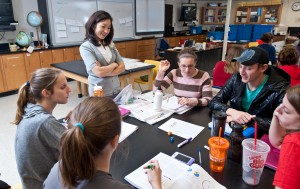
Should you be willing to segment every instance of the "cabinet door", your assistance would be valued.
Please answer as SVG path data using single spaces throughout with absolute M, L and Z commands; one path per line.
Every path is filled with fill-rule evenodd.
M 124 57 L 126 54 L 126 43 L 124 42 L 117 42 L 119 43 L 115 43 L 117 49 L 121 56 Z
M 79 45 L 78 47 L 73 47 L 74 56 L 74 60 L 82 60 L 79 49 Z
M 226 19 L 226 10 L 227 12 L 226 8 L 218 8 L 217 10 L 216 23 L 219 23 L 217 24 L 221 23 L 225 23 Z
M 74 49 L 75 48 L 65 48 L 64 50 L 63 48 L 64 56 L 64 62 L 68 62 L 73 61 L 75 60 Z
M 129 58 L 137 58 L 137 45 L 135 41 L 129 41 L 125 43 L 126 47 L 126 56 L 124 57 Z
M 263 22 L 263 23 L 268 24 L 276 24 L 280 23 L 281 7 L 280 5 L 276 5 L 272 6 L 268 6 L 264 7 Z
M 2 70 L 2 59 L 0 56 L 0 92 L 4 92 L 5 91 L 4 80 L 2 72 L 3 68 Z
M 248 21 L 248 7 L 238 7 L 236 12 L 236 16 L 235 23 L 238 24 L 246 24 Z
M 52 50 L 52 57 L 53 63 L 60 63 L 64 62 L 64 53 L 63 49 L 54 49 L 56 50 Z
M 261 7 L 249 7 L 249 18 L 248 22 L 251 23 L 258 24 L 256 23 L 261 23 L 262 16 L 263 10 L 263 8 Z
M 3 70 L 3 75 L 5 78 L 7 89 L 8 90 L 13 90 L 18 89 L 21 85 L 27 81 L 26 69 L 25 67 L 24 58 L 23 54 L 15 54 L 11 55 L 4 55 L 2 56 Z
M 202 24 L 213 24 L 216 20 L 215 16 L 216 14 L 216 8 L 213 7 L 209 8 L 204 7 L 203 10 L 203 17 Z
M 40 52 L 35 52 L 31 53 L 25 53 L 24 55 L 26 71 L 27 75 L 27 79 L 29 80 L 31 76 L 32 72 L 33 72 L 38 69 L 41 68 L 39 53 Z
M 52 54 L 51 50 L 44 50 L 46 51 L 41 51 L 39 52 L 40 56 L 40 61 L 42 69 L 43 68 L 50 68 L 52 63 L 53 63 Z

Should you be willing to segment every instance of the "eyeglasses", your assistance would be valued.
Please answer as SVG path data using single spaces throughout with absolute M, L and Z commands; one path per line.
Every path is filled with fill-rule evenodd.
M 190 69 L 195 67 L 195 65 L 180 65 L 178 66 L 182 69 Z

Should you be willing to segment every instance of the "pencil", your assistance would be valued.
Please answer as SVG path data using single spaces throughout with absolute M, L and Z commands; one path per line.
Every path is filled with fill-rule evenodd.
M 199 164 L 201 165 L 202 164 L 201 153 L 200 147 L 198 147 L 198 151 L 199 159 Z

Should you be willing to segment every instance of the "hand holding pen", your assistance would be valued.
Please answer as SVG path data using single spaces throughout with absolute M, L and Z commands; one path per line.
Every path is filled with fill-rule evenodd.
M 160 189 L 162 188 L 161 183 L 161 170 L 159 164 L 157 160 L 151 160 L 147 166 L 146 164 L 143 168 L 145 169 L 145 173 L 147 174 L 148 179 L 150 183 L 154 189 Z

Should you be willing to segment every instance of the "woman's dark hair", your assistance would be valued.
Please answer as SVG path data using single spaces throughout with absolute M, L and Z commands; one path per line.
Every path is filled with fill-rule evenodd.
M 92 178 L 96 172 L 96 165 L 95 158 L 101 153 L 108 143 L 112 141 L 117 135 L 120 135 L 121 129 L 121 115 L 118 107 L 111 98 L 105 97 L 89 97 L 83 101 L 72 111 L 68 125 L 69 128 L 62 136 L 60 144 L 60 158 L 61 160 L 59 164 L 63 185 L 68 188 L 73 188 L 77 186 L 79 181 Z M 83 129 L 75 125 L 81 122 Z
M 299 55 L 298 51 L 297 50 L 294 46 L 287 46 L 283 48 L 278 55 L 278 60 L 281 66 L 282 65 L 293 65 L 298 63 Z
M 273 38 L 273 34 L 271 33 L 264 33 L 261 38 L 261 40 L 265 43 L 270 43 Z
M 287 91 L 286 93 L 287 97 L 288 100 L 295 109 L 300 116 L 300 85 L 295 85 L 297 86 L 290 87 Z
M 20 87 L 19 92 L 19 96 L 17 102 L 17 110 L 16 114 L 15 119 L 12 123 L 18 125 L 22 119 L 22 118 L 24 114 L 24 110 L 27 103 L 31 103 L 35 104 L 38 100 L 42 99 L 42 90 L 45 89 L 50 91 L 53 92 L 53 88 L 55 83 L 60 73 L 61 75 L 63 73 L 59 70 L 51 68 L 42 68 L 33 72 L 31 79 Z
M 198 59 L 198 58 L 196 54 L 192 48 L 186 47 L 180 51 L 177 56 L 178 62 L 180 62 L 180 59 L 183 58 L 194 58 L 196 64 Z
M 114 34 L 114 30 L 112 22 L 113 22 L 113 19 L 110 14 L 104 11 L 100 10 L 92 14 L 89 19 L 85 25 L 86 32 L 85 36 L 85 40 L 89 40 L 92 44 L 96 46 L 100 46 L 99 41 L 101 40 L 96 36 L 95 31 L 96 27 L 98 23 L 108 19 L 111 21 L 111 26 L 109 34 L 107 35 L 103 41 L 102 45 L 109 45 L 111 42 L 113 38 Z

